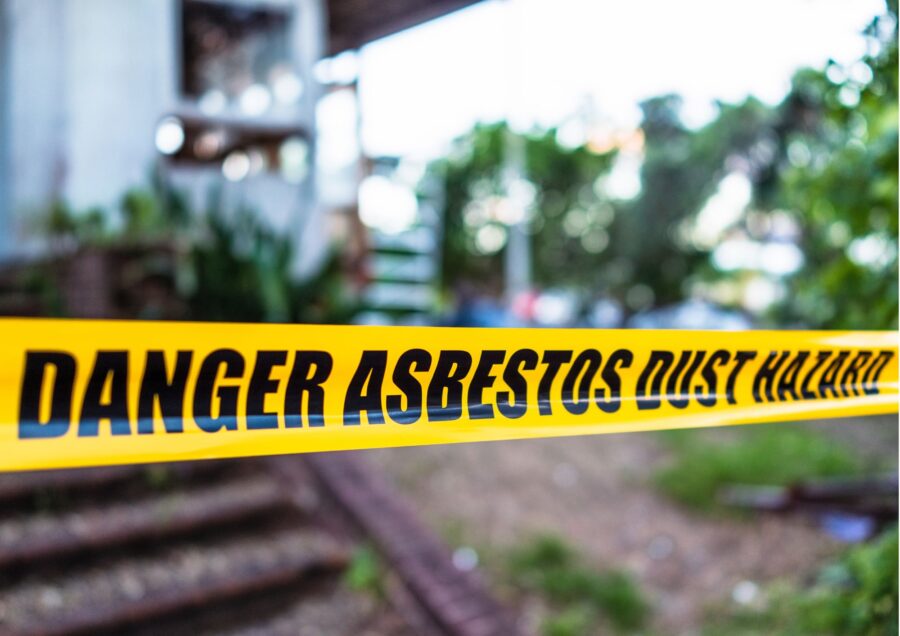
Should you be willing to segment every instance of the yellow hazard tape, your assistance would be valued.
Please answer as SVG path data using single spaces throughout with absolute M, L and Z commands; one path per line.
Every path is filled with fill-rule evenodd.
M 52 468 L 573 435 L 724 425 L 898 412 L 897 332 L 731 332 L 689 331 L 474 329 L 0 319 L 0 471 Z

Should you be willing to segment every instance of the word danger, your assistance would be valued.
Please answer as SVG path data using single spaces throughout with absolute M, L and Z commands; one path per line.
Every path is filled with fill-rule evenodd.
M 130 353 L 126 351 L 96 351 L 88 371 L 80 370 L 76 356 L 63 351 L 26 351 L 19 403 L 19 438 L 49 438 L 67 435 L 74 423 L 78 437 L 96 437 L 108 425 L 111 435 L 182 433 L 188 423 L 207 433 L 238 430 L 240 424 L 250 430 L 325 426 L 326 419 L 346 425 L 431 422 L 501 418 L 513 420 L 536 410 L 539 416 L 616 413 L 626 403 L 642 411 L 670 406 L 682 410 L 692 403 L 709 409 L 723 402 L 737 405 L 739 388 L 756 402 L 829 399 L 878 393 L 878 378 L 894 354 L 890 351 L 772 351 L 762 355 L 755 351 L 653 350 L 638 363 L 632 350 L 537 350 L 428 351 L 416 348 L 392 354 L 384 350 L 364 350 L 352 367 L 334 375 L 335 361 L 328 351 L 257 350 L 251 363 L 235 349 L 218 349 L 200 357 L 191 351 Z

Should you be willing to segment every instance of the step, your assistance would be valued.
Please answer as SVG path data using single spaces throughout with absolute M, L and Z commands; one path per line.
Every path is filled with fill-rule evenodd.
M 269 513 L 289 504 L 284 489 L 267 475 L 239 481 L 230 481 L 211 486 L 182 490 L 138 501 L 116 502 L 110 505 L 70 511 L 60 515 L 37 514 L 8 520 L 0 524 L 0 569 L 67 557 L 84 552 L 92 552 L 134 543 L 154 541 L 211 528 L 215 529 Z
M 309 594 L 301 594 L 285 603 L 276 612 L 235 621 L 226 627 L 218 625 L 191 632 L 189 636 L 293 636 L 308 634 L 319 634 L 323 636 L 407 636 L 422 635 L 410 628 L 398 613 L 369 591 L 359 591 L 351 589 L 340 581 L 309 591 Z
M 134 482 L 146 482 L 149 487 L 154 479 L 159 480 L 182 481 L 203 478 L 235 467 L 238 462 L 217 460 L 151 464 L 140 465 L 34 471 L 0 474 L 0 504 L 14 503 L 33 498 L 41 493 L 82 493 Z
M 73 636 L 87 634 L 119 633 L 153 625 L 158 621 L 189 611 L 193 613 L 227 602 L 230 607 L 260 594 L 341 570 L 346 565 L 347 555 L 338 545 L 320 532 L 308 529 L 292 530 L 243 537 L 225 542 L 179 545 L 153 557 L 127 558 L 114 563 L 71 572 L 59 580 L 36 579 L 6 591 L 0 598 L 0 632 L 36 636 Z

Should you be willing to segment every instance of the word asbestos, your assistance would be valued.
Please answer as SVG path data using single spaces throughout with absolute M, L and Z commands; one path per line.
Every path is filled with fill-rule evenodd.
M 750 350 L 702 349 L 633 351 L 622 347 L 605 353 L 597 349 L 429 350 L 414 348 L 399 351 L 363 350 L 358 360 L 338 360 L 326 350 L 261 350 L 250 353 L 251 361 L 236 349 L 222 348 L 200 355 L 190 350 L 169 351 L 99 350 L 85 369 L 74 354 L 58 350 L 26 350 L 18 403 L 18 439 L 54 438 L 73 433 L 78 437 L 177 434 L 192 428 L 207 433 L 247 430 L 314 428 L 333 422 L 347 427 L 391 423 L 406 425 L 462 420 L 515 420 L 530 412 L 549 418 L 559 414 L 593 416 L 597 421 L 624 408 L 646 411 L 687 408 L 691 403 L 707 409 L 747 404 L 844 399 L 879 394 L 879 378 L 894 355 L 894 350 Z M 356 365 L 335 374 L 337 363 Z

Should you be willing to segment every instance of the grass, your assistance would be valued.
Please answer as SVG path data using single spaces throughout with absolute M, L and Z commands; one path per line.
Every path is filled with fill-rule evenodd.
M 379 598 L 384 596 L 384 570 L 381 562 L 376 552 L 370 546 L 359 546 L 354 551 L 344 575 L 344 581 L 352 589 L 370 593 Z
M 146 485 L 155 490 L 161 491 L 170 489 L 174 485 L 176 481 L 172 472 L 168 467 L 159 465 L 150 465 L 145 468 L 143 472 Z
M 544 636 L 576 636 L 592 633 L 602 618 L 619 631 L 631 631 L 639 628 L 644 624 L 648 611 L 648 606 L 636 583 L 626 574 L 618 570 L 597 571 L 585 566 L 583 557 L 558 537 L 547 535 L 537 537 L 510 555 L 508 569 L 516 586 L 538 593 L 557 610 L 543 625 Z
M 804 480 L 834 476 L 845 476 L 859 474 L 863 467 L 862 461 L 845 447 L 822 435 L 807 431 L 777 426 L 759 426 L 742 430 L 738 440 L 724 443 L 711 441 L 700 432 L 687 430 L 673 432 L 663 437 L 676 455 L 673 463 L 655 474 L 654 483 L 662 492 L 683 504 L 698 509 L 714 509 L 717 489 L 729 484 L 764 485 L 787 485 Z
M 763 609 L 755 611 L 747 610 L 735 612 L 711 624 L 704 632 L 705 636 L 791 636 L 805 634 L 825 636 L 898 636 L 898 535 L 896 527 L 872 543 L 854 547 L 847 551 L 842 558 L 823 569 L 815 583 L 806 589 L 783 585 L 768 589 L 768 601 Z

